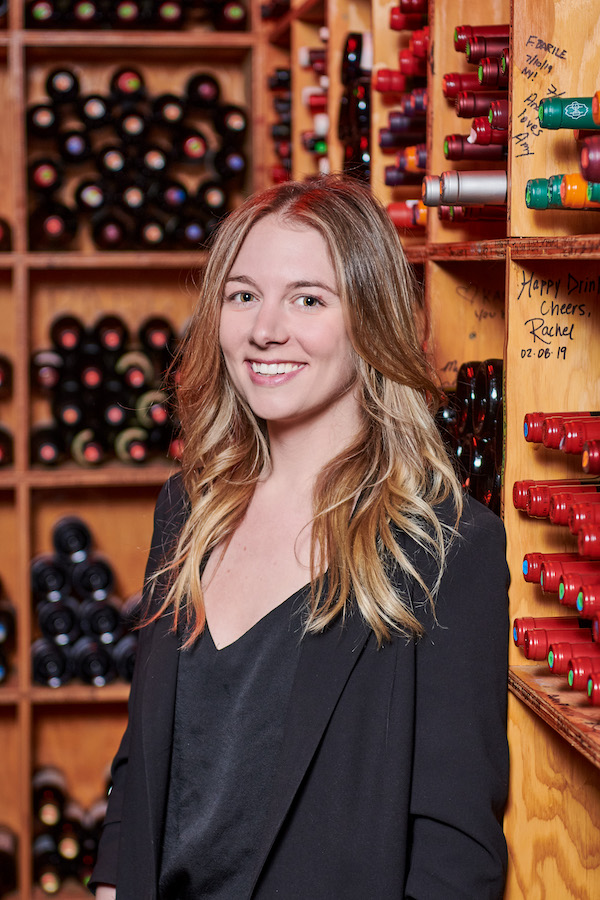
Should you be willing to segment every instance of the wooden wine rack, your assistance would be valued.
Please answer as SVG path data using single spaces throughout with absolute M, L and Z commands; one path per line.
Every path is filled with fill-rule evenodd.
M 31 252 L 27 247 L 25 108 L 37 96 L 50 63 L 70 63 L 104 77 L 121 57 L 140 63 L 152 87 L 181 86 L 187 73 L 206 68 L 228 80 L 235 101 L 252 107 L 249 190 L 267 185 L 275 157 L 268 129 L 275 119 L 265 78 L 277 66 L 291 66 L 293 83 L 293 177 L 315 175 L 315 160 L 301 149 L 300 135 L 311 123 L 301 104 L 301 87 L 311 75 L 298 68 L 299 46 L 322 46 L 318 28 L 328 27 L 330 163 L 333 172 L 342 166 L 342 148 L 336 136 L 342 51 L 348 31 L 373 31 L 376 67 L 395 68 L 408 34 L 389 31 L 389 0 L 304 0 L 277 22 L 260 22 L 258 0 L 253 0 L 250 30 L 244 33 L 184 32 L 36 32 L 23 29 L 22 3 L 11 3 L 8 27 L 0 32 L 0 164 L 4 173 L 0 212 L 13 226 L 14 250 L 0 255 L 0 350 L 15 362 L 13 398 L 0 402 L 0 421 L 14 431 L 15 466 L 0 471 L 0 573 L 7 595 L 18 608 L 18 648 L 14 675 L 0 690 L 0 744 L 6 776 L 0 784 L 0 818 L 20 834 L 20 898 L 42 896 L 31 882 L 30 778 L 34 766 L 53 763 L 65 770 L 73 796 L 87 806 L 103 791 L 107 767 L 125 724 L 127 685 L 117 683 L 101 689 L 72 684 L 55 691 L 31 684 L 30 647 L 33 630 L 28 565 L 33 554 L 50 549 L 51 524 L 65 512 L 77 512 L 90 523 L 97 547 L 114 562 L 118 591 L 123 597 L 140 587 L 150 535 L 152 505 L 170 467 L 129 468 L 112 464 L 90 471 L 68 464 L 52 472 L 28 465 L 29 427 L 44 417 L 43 403 L 29 392 L 28 360 L 32 350 L 48 345 L 48 324 L 59 311 L 73 311 L 91 324 L 101 311 L 119 311 L 133 329 L 144 315 L 161 312 L 182 325 L 189 313 L 200 256 L 190 253 L 99 253 L 84 241 L 76 250 L 58 253 Z M 599 85 L 597 10 L 591 0 L 430 0 L 429 104 L 427 138 L 430 175 L 471 165 L 445 161 L 442 149 L 445 134 L 468 132 L 469 120 L 458 119 L 440 91 L 442 74 L 468 68 L 452 45 L 455 24 L 511 23 L 511 135 L 508 160 L 509 198 L 506 222 L 441 223 L 431 211 L 426 233 L 404 236 L 405 251 L 425 280 L 427 306 L 433 327 L 432 350 L 443 385 L 452 387 L 461 361 L 501 357 L 505 359 L 505 413 L 504 514 L 511 572 L 510 616 L 556 614 L 560 610 L 520 577 L 524 552 L 574 549 L 566 530 L 529 520 L 511 507 L 512 483 L 522 477 L 558 477 L 578 470 L 578 462 L 525 443 L 522 434 L 523 413 L 536 409 L 598 409 L 600 214 L 529 211 L 524 202 L 526 179 L 579 169 L 575 144 L 570 133 L 537 131 L 535 102 L 555 90 L 567 96 L 590 96 Z M 512 647 L 509 707 L 511 787 L 505 823 L 510 859 L 506 898 L 591 898 L 600 896 L 600 860 L 597 849 L 600 824 L 600 712 L 538 665 L 531 665 Z M 418 189 L 384 187 L 383 168 L 391 160 L 377 148 L 377 131 L 385 122 L 394 97 L 372 95 L 372 188 L 386 203 L 418 196 Z M 586 315 L 574 322 L 567 314 L 550 312 L 544 325 L 559 326 L 565 340 L 549 337 L 546 345 L 530 320 L 547 316 L 540 309 L 550 280 L 560 302 L 584 303 Z M 84 890 L 70 883 L 59 896 L 84 897 Z

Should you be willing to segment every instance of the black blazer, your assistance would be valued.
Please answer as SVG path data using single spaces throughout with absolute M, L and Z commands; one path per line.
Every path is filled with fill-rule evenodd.
M 254 900 L 386 900 L 405 897 L 420 900 L 483 900 L 502 897 L 507 850 L 500 822 L 509 784 L 506 718 L 508 617 L 504 530 L 500 519 L 467 497 L 458 540 L 453 543 L 437 603 L 436 623 L 417 585 L 409 585 L 413 608 L 426 628 L 426 637 L 416 642 L 397 637 L 378 651 L 374 637 L 357 614 L 303 640 L 278 764 L 274 770 L 262 845 L 251 895 Z M 117 884 L 117 900 L 153 900 L 156 896 L 163 823 L 167 796 L 179 646 L 168 615 L 142 630 L 129 704 L 129 723 L 113 765 L 113 788 L 91 884 Z M 178 475 L 163 487 L 155 512 L 155 528 L 147 571 L 152 571 L 174 540 L 187 514 L 187 499 Z M 423 571 L 432 568 L 417 545 L 402 535 L 401 540 Z M 440 518 L 449 517 L 449 508 L 441 508 Z

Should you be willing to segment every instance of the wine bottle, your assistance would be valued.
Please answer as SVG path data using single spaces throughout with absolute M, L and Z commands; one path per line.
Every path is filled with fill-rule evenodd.
M 15 642 L 16 622 L 16 612 L 14 606 L 5 598 L 0 598 L 0 648 L 5 655 L 14 649 Z
M 395 6 L 390 9 L 389 24 L 390 29 L 398 31 L 409 30 L 414 30 L 422 27 L 427 24 L 427 13 L 406 13 L 402 12 L 400 6 Z
M 124 629 L 119 609 L 112 602 L 90 599 L 82 602 L 79 611 L 79 625 L 83 634 L 91 637 L 103 645 L 111 645 L 115 643 L 121 638 Z
M 12 433 L 5 427 L 0 424 L 0 467 L 11 465 L 14 460 L 14 443 Z
M 444 74 L 442 81 L 442 90 L 445 97 L 452 100 L 455 99 L 460 92 L 482 92 L 489 93 L 491 87 L 484 86 L 479 79 L 479 72 L 470 72 L 458 73 L 454 72 Z
M 469 140 L 475 144 L 486 145 L 500 144 L 506 146 L 508 142 L 508 132 L 506 128 L 495 128 L 490 123 L 489 116 L 481 116 L 473 118 Z
M 541 566 L 540 585 L 544 593 L 558 593 L 560 580 L 561 576 L 571 573 L 600 573 L 600 564 L 588 560 L 584 560 L 579 557 L 574 560 L 569 560 L 555 561 L 546 559 Z
M 460 205 L 475 204 L 504 205 L 507 199 L 507 172 L 500 170 L 480 170 L 476 171 L 451 171 L 443 172 L 440 177 L 440 195 L 443 202 L 449 204 L 455 203 Z
M 240 31 L 245 29 L 247 25 L 247 11 L 245 5 L 239 0 L 225 0 L 225 2 L 219 2 L 211 4 L 210 8 L 212 12 L 212 19 L 214 27 L 217 31 Z
M 459 52 L 464 52 L 467 43 L 470 39 L 477 38 L 497 38 L 504 39 L 503 47 L 507 45 L 510 33 L 510 25 L 495 25 L 476 25 L 478 26 L 464 25 L 456 26 L 454 33 L 454 47 Z
M 64 249 L 70 246 L 78 231 L 78 220 L 75 211 L 61 203 L 53 201 L 42 204 L 33 210 L 29 218 L 29 233 L 32 249 Z
M 53 346 L 59 354 L 72 354 L 78 351 L 82 345 L 86 336 L 86 330 L 84 325 L 80 318 L 72 314 L 66 314 L 58 316 L 52 320 L 49 330 L 49 335 Z
M 560 604 L 575 608 L 579 608 L 579 600 L 585 588 L 596 583 L 600 577 L 593 572 L 587 572 L 567 572 L 562 574 L 559 580 L 558 596 Z
M 59 118 L 56 107 L 52 104 L 46 103 L 39 103 L 28 107 L 26 117 L 28 135 L 42 138 L 53 138 L 59 130 Z
M 580 615 L 597 617 L 600 613 L 600 577 L 595 580 L 583 583 L 581 588 L 576 597 L 575 605 Z
M 38 605 L 37 610 L 38 623 L 43 636 L 63 648 L 75 642 L 80 635 L 79 614 L 79 604 L 74 598 L 67 596 L 56 602 L 45 601 Z
M 463 160 L 502 160 L 507 158 L 507 149 L 505 144 L 501 143 L 487 143 L 471 142 L 468 136 L 453 134 L 445 136 L 444 143 L 444 154 L 445 158 L 452 161 Z
M 75 190 L 75 201 L 78 209 L 85 213 L 94 213 L 106 207 L 108 202 L 108 193 L 101 179 L 83 179 L 77 186 Z
M 600 417 L 585 416 L 580 418 L 565 418 L 560 425 L 560 440 L 559 447 L 564 453 L 575 454 L 582 453 L 585 442 L 600 439 Z
M 176 336 L 171 322 L 163 316 L 150 316 L 139 325 L 138 332 L 138 340 L 146 352 L 162 367 L 168 362 L 174 353 L 176 342 Z
M 63 356 L 55 350 L 36 350 L 31 357 L 31 383 L 34 388 L 46 394 L 51 394 L 58 385 L 62 377 L 64 362 Z
M 588 199 L 588 184 L 579 173 L 563 174 L 560 185 L 560 195 L 563 208 L 572 209 L 572 208 L 583 209 L 596 209 L 600 208 L 600 202 Z
M 503 359 L 489 359 L 480 363 L 475 373 L 474 392 L 472 399 L 472 406 L 473 433 L 478 436 L 494 436 L 497 416 L 502 397 Z
M 103 601 L 108 599 L 114 590 L 114 571 L 108 559 L 100 554 L 95 553 L 89 555 L 86 559 L 74 566 L 71 572 L 71 583 L 73 591 L 83 601 L 90 599 L 97 601 Z
M 600 134 L 599 136 L 589 137 L 584 140 L 580 150 L 580 166 L 581 172 L 585 180 L 589 182 L 596 183 L 600 182 Z M 594 196 L 589 196 L 589 199 L 596 200 L 600 199 L 600 197 Z
M 215 153 L 213 160 L 213 166 L 216 173 L 224 180 L 232 180 L 241 177 L 245 172 L 247 164 L 245 155 L 238 148 L 229 146 L 224 146 Z
M 582 418 L 587 416 L 594 417 L 600 416 L 600 411 L 576 411 L 566 412 L 562 411 L 556 412 L 545 412 L 534 411 L 525 414 L 523 427 L 525 440 L 529 442 L 534 442 L 538 443 L 542 442 L 544 421 L 549 418 L 560 419 L 564 419 L 574 417 Z
M 150 121 L 148 115 L 139 109 L 135 108 L 126 108 L 125 111 L 115 117 L 114 122 L 114 127 L 117 134 L 124 145 L 138 144 L 144 141 L 147 136 L 150 125 Z
M 72 28 L 99 28 L 105 23 L 105 16 L 102 6 L 98 0 L 72 0 L 68 4 L 65 13 L 65 26 Z
M 546 659 L 552 642 L 564 641 L 568 641 L 573 632 L 572 628 L 558 628 L 552 629 L 537 628 L 526 630 L 524 638 L 523 647 L 524 654 L 527 659 L 539 661 Z M 592 632 L 591 628 L 579 628 L 577 636 L 580 643 L 586 642 L 592 645 Z
M 600 441 L 588 441 L 584 443 L 582 455 L 582 465 L 583 471 L 587 474 L 600 474 Z
M 69 594 L 69 580 L 67 570 L 63 563 L 54 556 L 46 553 L 40 553 L 33 558 L 30 565 L 30 573 L 32 594 L 36 604 L 44 601 L 57 602 Z
M 152 120 L 157 127 L 172 129 L 179 127 L 183 122 L 188 111 L 188 100 L 171 93 L 164 93 L 159 95 L 152 100 Z
M 135 408 L 137 421 L 144 428 L 149 429 L 166 426 L 169 422 L 168 397 L 165 391 L 159 390 L 151 390 L 140 395 L 136 402 Z
M 13 384 L 13 366 L 11 360 L 3 354 L 0 354 L 0 399 L 5 399 L 11 396 Z
M 207 138 L 198 128 L 190 126 L 184 126 L 174 138 L 172 148 L 173 159 L 180 163 L 197 165 L 205 162 L 209 146 Z
M 72 676 L 67 657 L 59 646 L 46 638 L 38 638 L 32 645 L 31 649 L 32 659 L 32 677 L 35 682 L 50 687 L 57 688 L 69 682 Z
M 146 99 L 146 89 L 144 77 L 140 71 L 136 68 L 128 66 L 122 66 L 115 70 L 112 75 L 110 81 L 110 93 L 111 101 L 115 104 L 128 104 Z
M 159 0 L 153 4 L 149 17 L 149 26 L 165 30 L 179 28 L 183 27 L 185 20 L 185 7 L 184 3 L 173 0 Z
M 238 144 L 243 140 L 248 128 L 248 113 L 238 105 L 228 104 L 216 106 L 213 120 L 215 129 L 227 144 Z
M 133 426 L 123 430 L 115 438 L 114 445 L 115 453 L 118 459 L 124 462 L 129 462 L 138 464 L 142 464 L 146 462 L 150 453 L 150 449 L 148 437 L 148 432 L 142 428 Z
M 228 195 L 225 185 L 221 182 L 210 179 L 210 180 L 201 182 L 198 186 L 196 196 L 196 201 L 200 208 L 208 214 L 218 218 L 222 216 L 227 210 L 228 200 Z
M 128 160 L 123 148 L 120 145 L 110 144 L 104 146 L 97 152 L 95 162 L 100 175 L 112 182 L 124 179 L 128 176 L 129 170 L 129 165 Z
M 206 110 L 215 110 L 219 103 L 221 92 L 220 84 L 214 76 L 206 72 L 197 72 L 188 79 L 185 89 L 185 95 L 190 106 L 197 109 Z M 287 71 L 289 76 L 289 70 L 277 70 L 280 72 Z
M 144 0 L 119 0 L 115 3 L 108 3 L 107 12 L 108 19 L 113 28 L 141 28 L 145 27 L 147 19 L 144 9 Z
M 71 798 L 67 798 L 61 820 L 54 834 L 57 850 L 66 870 L 74 874 L 75 864 L 82 852 L 83 842 L 84 821 L 85 815 L 82 806 Z
M 551 616 L 549 617 L 523 617 L 515 618 L 513 624 L 513 639 L 516 646 L 521 648 L 523 645 L 526 631 L 534 629 L 570 629 L 577 631 L 581 626 L 580 619 L 575 616 Z
M 554 524 L 563 525 L 567 525 L 571 506 L 580 499 L 581 494 L 571 492 L 568 490 L 553 492 L 551 495 L 548 514 L 549 521 Z M 596 495 L 586 493 L 584 497 L 594 499 Z
M 586 690 L 588 681 L 592 675 L 600 671 L 600 658 L 596 656 L 592 657 L 588 656 L 586 657 L 578 656 L 572 660 L 568 670 L 567 680 L 570 687 L 574 690 Z
M 454 99 L 455 109 L 457 116 L 463 118 L 472 118 L 478 116 L 488 115 L 490 111 L 492 104 L 502 102 L 501 98 L 507 96 L 503 93 L 479 91 L 468 91 L 464 90 L 457 93 Z
M 59 428 L 65 436 L 72 434 L 82 428 L 86 417 L 85 406 L 85 402 L 80 390 L 75 393 L 71 393 L 64 395 L 59 394 L 52 401 L 51 407 L 53 418 Z
M 18 880 L 17 877 L 17 839 L 16 835 L 10 827 L 4 824 L 0 824 L 0 897 L 17 889 Z
M 62 24 L 63 17 L 58 0 L 28 0 L 25 6 L 25 22 L 27 28 L 42 28 L 46 29 L 58 27 Z
M 91 331 L 90 335 L 92 342 L 96 342 L 102 350 L 107 360 L 107 365 L 110 365 L 113 354 L 121 354 L 125 349 L 129 341 L 129 330 L 123 318 L 115 314 L 106 314 L 101 316 L 95 323 Z
M 63 880 L 61 868 L 61 861 L 57 850 L 55 838 L 52 833 L 45 831 L 34 838 L 32 849 L 33 873 L 34 882 L 38 885 L 44 894 L 51 895 L 57 894 L 61 888 Z
M 43 826 L 50 827 L 56 826 L 61 820 L 68 794 L 66 778 L 63 771 L 53 766 L 46 766 L 36 770 L 33 775 L 31 786 L 32 790 L 32 809 L 34 820 Z
M 541 100 L 538 109 L 539 122 L 541 127 L 547 129 L 558 129 L 563 128 L 597 130 L 600 126 L 594 120 L 592 112 L 592 97 L 577 97 L 573 98 L 557 97 L 546 97 Z
M 52 425 L 47 425 L 35 426 L 32 430 L 30 440 L 30 452 L 31 462 L 49 466 L 55 465 L 63 461 L 65 454 L 65 447 L 63 437 L 53 423 Z
M 479 61 L 477 76 L 480 83 L 484 88 L 501 89 L 507 89 L 509 75 L 506 66 L 503 62 L 506 58 L 503 54 L 502 58 L 498 57 L 488 57 L 484 58 Z
M 100 465 L 106 460 L 106 450 L 103 442 L 99 434 L 93 428 L 83 428 L 74 435 L 70 441 L 69 446 L 70 457 L 81 466 L 95 466 Z
M 155 372 L 153 363 L 149 356 L 145 353 L 140 351 L 128 351 L 119 357 L 115 365 L 115 372 L 121 378 L 124 385 L 130 390 L 136 392 L 141 392 L 151 387 L 155 379 Z
M 45 87 L 47 95 L 54 103 L 59 104 L 70 103 L 77 100 L 80 90 L 79 79 L 74 71 L 66 68 L 59 67 L 52 70 L 46 78 Z
M 162 177 L 168 169 L 171 157 L 171 151 L 157 144 L 151 144 L 141 147 L 141 154 L 137 159 L 143 176 L 147 178 L 153 179 Z
M 129 249 L 133 235 L 133 229 L 127 218 L 115 209 L 107 209 L 106 211 L 102 210 L 92 218 L 91 225 L 92 240 L 99 249 L 107 251 Z
M 584 502 L 576 502 L 571 505 L 569 515 L 568 522 L 569 530 L 576 536 L 582 524 L 600 524 L 600 495 L 586 495 Z
M 112 113 L 111 104 L 108 97 L 94 93 L 79 98 L 76 105 L 78 116 L 87 131 L 92 131 L 104 127 L 112 122 Z
M 100 687 L 112 682 L 117 675 L 113 665 L 111 655 L 105 646 L 89 636 L 82 636 L 69 650 L 69 658 L 73 671 L 74 676 L 81 679 L 84 683 Z
M 400 70 L 394 70 L 387 68 L 381 68 L 374 73 L 373 88 L 379 92 L 384 93 L 400 93 L 405 91 L 408 85 L 409 80 L 407 75 L 403 74 Z
M 502 34 L 484 36 L 480 34 L 468 36 L 464 46 L 464 53 L 469 63 L 474 64 L 478 64 L 484 57 L 500 57 L 507 45 L 507 36 Z
M 589 482 L 581 482 L 578 484 L 565 485 L 557 481 L 544 485 L 539 483 L 534 486 L 527 489 L 526 513 L 531 517 L 538 518 L 546 518 L 550 512 L 551 502 L 553 494 L 563 493 L 567 491 L 573 495 L 582 495 L 580 499 L 585 499 L 584 494 L 595 493 L 600 486 Z
M 59 559 L 65 561 L 68 566 L 84 561 L 89 555 L 92 547 L 92 538 L 89 526 L 77 515 L 67 515 L 60 518 L 54 525 L 52 529 L 52 544 Z
M 447 210 L 447 214 L 443 217 L 450 222 L 460 222 L 480 220 L 493 221 L 506 220 L 506 208 L 502 206 L 468 206 L 452 205 L 447 207 L 438 206 L 438 213 Z
M 585 523 L 580 528 L 578 534 L 578 551 L 583 558 L 596 560 L 600 559 L 600 529 L 598 525 L 594 523 Z
M 551 644 L 549 650 L 547 658 L 548 664 L 553 674 L 558 675 L 566 675 L 569 669 L 571 660 L 576 659 L 579 655 L 589 658 L 595 656 L 600 657 L 600 647 L 594 644 L 590 645 L 589 641 L 581 642 L 559 641 Z
M 167 232 L 170 242 L 175 249 L 184 250 L 196 250 L 203 246 L 210 236 L 208 224 L 206 217 L 187 205 L 174 217 L 167 222 Z

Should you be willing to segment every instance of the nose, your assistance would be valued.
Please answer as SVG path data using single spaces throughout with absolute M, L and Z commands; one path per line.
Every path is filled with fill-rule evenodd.
M 250 339 L 255 345 L 263 348 L 273 344 L 283 344 L 287 341 L 289 336 L 286 322 L 285 311 L 278 302 L 270 302 L 264 298 L 257 306 L 253 321 Z

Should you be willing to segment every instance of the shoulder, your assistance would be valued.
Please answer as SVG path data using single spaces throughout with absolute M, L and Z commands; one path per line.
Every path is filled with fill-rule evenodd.
M 162 486 L 156 504 L 154 514 L 154 535 L 153 544 L 160 544 L 165 552 L 173 540 L 177 538 L 189 513 L 190 502 L 184 485 L 182 472 L 178 472 L 169 478 Z

